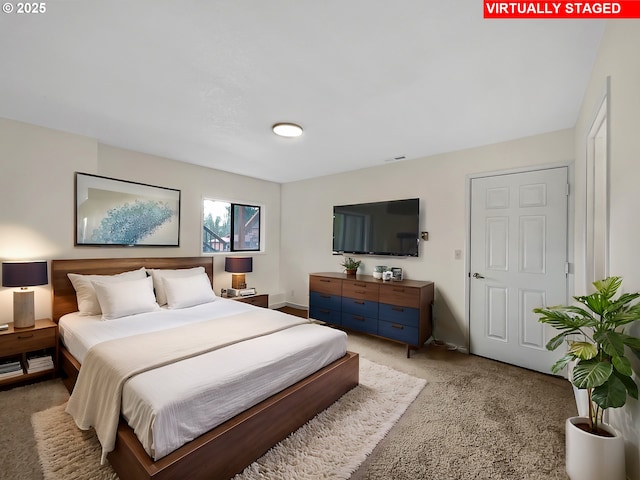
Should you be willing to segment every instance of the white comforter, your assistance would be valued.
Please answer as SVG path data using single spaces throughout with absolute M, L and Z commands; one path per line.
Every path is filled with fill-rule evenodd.
M 242 342 L 176 363 L 141 373 L 125 382 L 122 393 L 122 413 L 134 430 L 148 454 L 157 460 L 185 443 L 344 355 L 346 348 L 346 335 L 342 332 L 308 323 Z M 216 317 L 220 318 L 258 308 L 239 302 L 219 299 L 212 303 L 188 309 L 137 315 L 118 320 L 102 321 L 91 317 L 67 316 L 60 321 L 61 337 L 73 355 L 81 361 L 90 347 L 104 340 L 118 338 L 147 331 L 157 331 Z

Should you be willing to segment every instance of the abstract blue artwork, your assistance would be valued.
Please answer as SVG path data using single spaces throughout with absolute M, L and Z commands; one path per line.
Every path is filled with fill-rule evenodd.
M 76 173 L 76 233 L 75 244 L 79 246 L 179 246 L 180 194 L 179 190 L 120 180 L 82 173 Z

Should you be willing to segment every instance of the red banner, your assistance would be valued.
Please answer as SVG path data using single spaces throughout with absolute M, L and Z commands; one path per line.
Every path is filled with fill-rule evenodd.
M 607 2 L 587 1 L 579 2 L 557 1 L 549 1 L 533 2 L 517 0 L 513 1 L 500 1 L 484 0 L 484 18 L 503 19 L 525 18 L 562 19 L 611 19 L 640 18 L 640 0 L 623 0 L 615 2 Z

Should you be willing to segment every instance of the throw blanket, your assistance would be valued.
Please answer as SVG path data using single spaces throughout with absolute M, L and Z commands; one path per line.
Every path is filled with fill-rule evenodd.
M 182 327 L 103 342 L 91 348 L 86 355 L 66 410 L 74 419 L 78 427 L 83 430 L 93 427 L 102 446 L 102 464 L 107 454 L 114 449 L 121 407 L 122 389 L 127 379 L 139 373 L 243 341 L 272 333 L 308 322 L 308 320 L 291 316 L 272 310 L 260 308 L 255 310 L 217 319 L 186 325 Z

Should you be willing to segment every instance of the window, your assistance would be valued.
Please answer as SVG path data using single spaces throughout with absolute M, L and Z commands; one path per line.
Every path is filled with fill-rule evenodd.
M 260 228 L 261 206 L 250 205 L 205 199 L 203 203 L 203 222 L 202 253 L 226 252 L 259 251 L 260 247 L 261 232 Z

